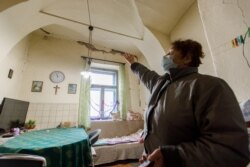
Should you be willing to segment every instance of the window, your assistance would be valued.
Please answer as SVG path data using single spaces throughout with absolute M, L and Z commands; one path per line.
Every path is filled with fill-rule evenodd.
M 117 84 L 118 80 L 118 71 L 114 70 L 97 68 L 92 68 L 90 69 L 91 73 L 91 80 L 90 101 L 90 116 L 91 120 L 102 120 L 111 119 L 111 112 L 117 112 L 118 88 Z

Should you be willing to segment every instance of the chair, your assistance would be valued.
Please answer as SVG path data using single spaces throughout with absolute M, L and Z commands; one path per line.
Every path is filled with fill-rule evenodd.
M 6 133 L 5 130 L 6 129 L 0 128 L 0 135 Z
M 101 129 L 97 129 L 89 133 L 88 134 L 89 139 L 91 147 L 96 141 L 97 141 L 101 132 Z
M 13 153 L 14 154 L 0 154 L 0 166 L 3 167 L 45 167 L 47 166 L 46 161 L 46 159 L 44 157 L 36 155 L 21 154 L 17 154 Z
M 92 148 L 93 145 L 98 139 L 101 132 L 101 129 L 97 129 L 93 131 L 89 133 L 88 132 L 89 142 L 91 147 L 91 151 L 92 163 L 92 167 L 94 167 L 94 164 L 93 155 L 95 155 L 95 151 L 93 147 Z

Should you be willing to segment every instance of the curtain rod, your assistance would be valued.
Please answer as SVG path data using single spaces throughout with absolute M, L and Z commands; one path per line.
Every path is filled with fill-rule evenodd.
M 127 63 L 118 62 L 116 61 L 106 60 L 95 58 L 83 56 L 81 56 L 81 58 L 86 59 L 88 58 L 89 59 L 97 60 L 109 62 L 116 63 L 124 65 Z

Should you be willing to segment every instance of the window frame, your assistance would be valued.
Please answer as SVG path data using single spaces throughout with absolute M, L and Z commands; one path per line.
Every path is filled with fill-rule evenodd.
M 91 112 L 90 115 L 90 119 L 93 120 L 109 120 L 113 118 L 109 116 L 105 118 L 104 107 L 104 105 L 102 105 L 102 101 L 104 101 L 105 88 L 106 89 L 115 89 L 116 93 L 115 94 L 115 101 L 118 101 L 119 86 L 118 81 L 118 70 L 112 69 L 101 68 L 95 67 L 91 67 L 90 70 L 91 73 L 104 74 L 111 74 L 113 77 L 113 86 L 111 85 L 93 84 L 91 84 L 91 91 L 93 87 L 94 88 L 101 89 L 100 102 L 101 106 L 100 107 L 101 115 L 100 113 L 100 118 L 95 118 L 91 117 Z M 117 109 L 117 105 L 115 111 L 115 113 Z M 91 99 L 90 102 L 91 104 Z

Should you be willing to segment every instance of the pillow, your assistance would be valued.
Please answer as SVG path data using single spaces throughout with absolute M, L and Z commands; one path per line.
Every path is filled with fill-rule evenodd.
M 127 120 L 131 120 L 129 121 L 134 120 L 142 120 L 142 116 L 141 113 L 137 112 L 134 112 L 129 110 L 127 114 Z
M 245 121 L 246 122 L 250 121 L 250 99 L 249 99 L 245 101 L 241 103 L 240 102 L 240 107 L 242 111 L 243 116 Z

